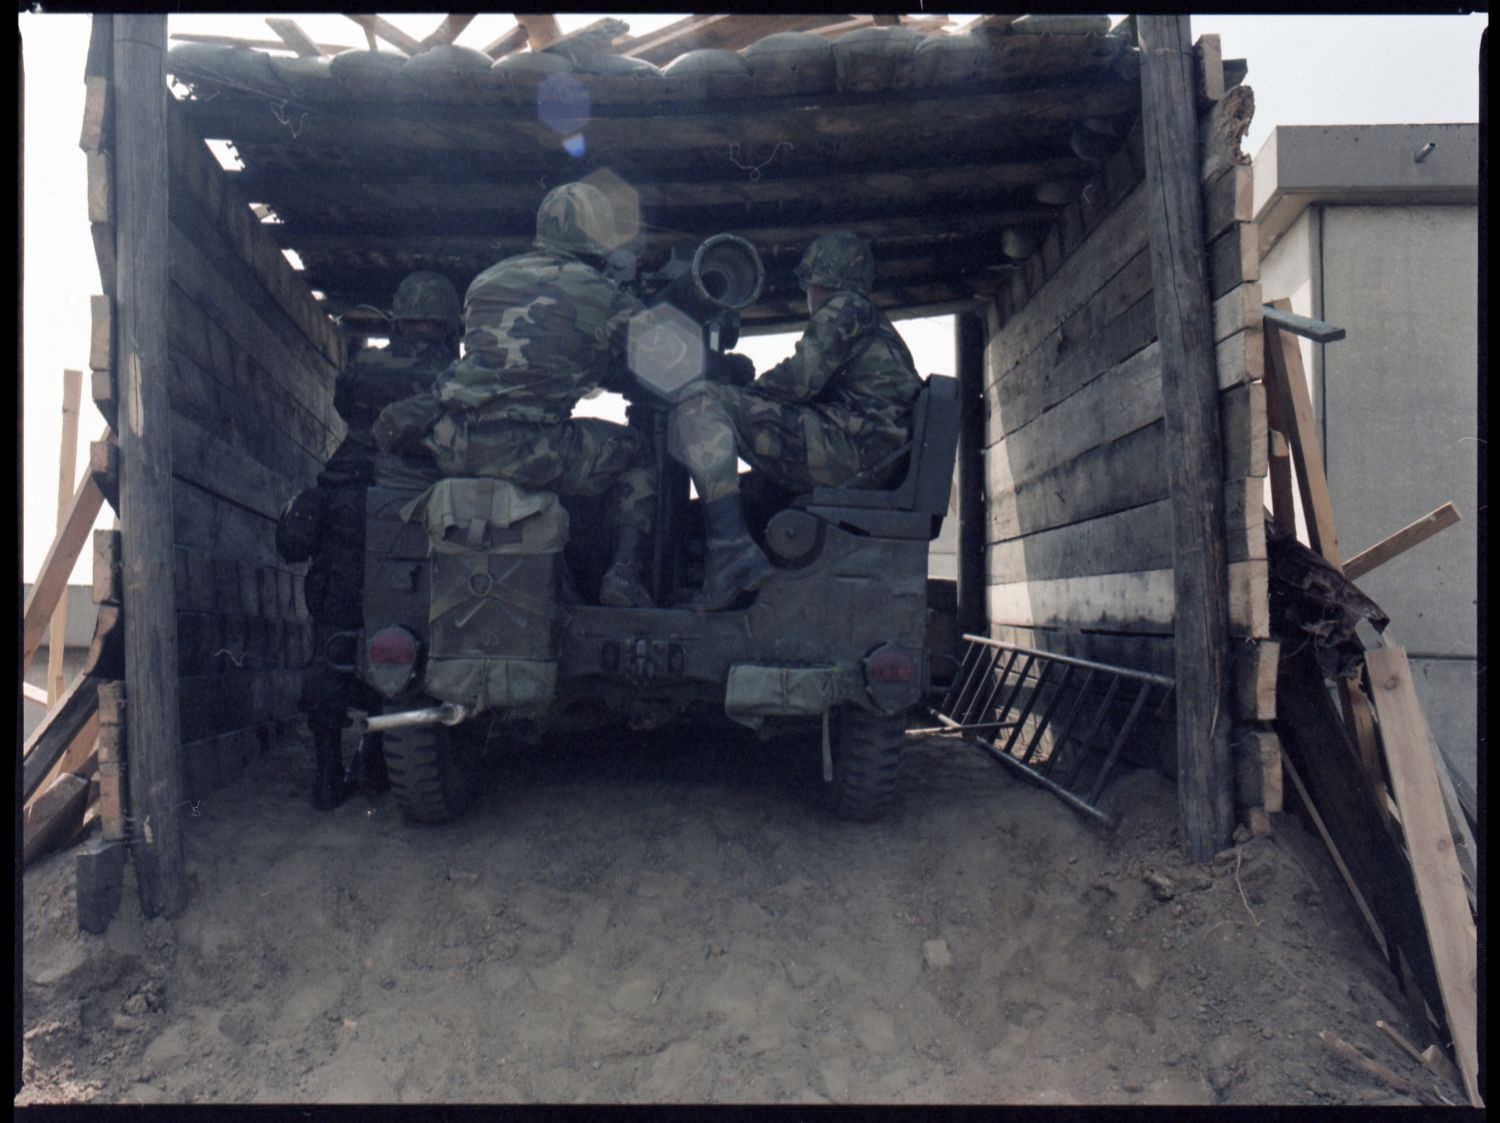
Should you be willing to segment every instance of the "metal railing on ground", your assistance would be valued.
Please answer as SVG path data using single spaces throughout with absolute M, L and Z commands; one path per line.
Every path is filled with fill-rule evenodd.
M 1164 676 L 1031 649 L 967 633 L 961 667 L 940 704 L 931 711 L 939 726 L 918 732 L 946 733 L 964 737 L 996 760 L 1114 830 L 1119 814 L 1099 807 L 1100 798 L 1134 726 L 1154 692 L 1160 695 L 1155 705 L 1159 713 L 1172 693 L 1175 681 Z

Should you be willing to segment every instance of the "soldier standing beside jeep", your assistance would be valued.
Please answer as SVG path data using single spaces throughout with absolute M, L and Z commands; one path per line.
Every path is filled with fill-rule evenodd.
M 743 387 L 707 381 L 694 386 L 674 409 L 669 422 L 670 453 L 687 468 L 703 504 L 708 536 L 707 575 L 695 608 L 720 610 L 760 584 L 771 571 L 771 564 L 747 532 L 740 500 L 737 458 L 742 458 L 780 488 L 799 493 L 817 486 L 883 487 L 900 467 L 898 454 L 910 437 L 912 407 L 923 386 L 905 342 L 869 298 L 874 269 L 873 255 L 863 240 L 850 232 L 829 232 L 810 245 L 794 272 L 807 295 L 810 321 L 793 354 Z
M 338 806 L 360 781 L 384 787 L 384 765 L 377 734 L 370 735 L 360 753 L 364 775 L 345 776 L 341 743 L 351 705 L 377 713 L 380 698 L 349 668 L 354 664 L 353 636 L 362 626 L 362 589 L 364 573 L 365 491 L 372 481 L 376 448 L 369 428 L 384 406 L 428 387 L 458 356 L 458 336 L 462 323 L 456 291 L 446 277 L 423 270 L 404 278 L 393 297 L 388 348 L 360 350 L 335 382 L 334 406 L 347 425 L 347 434 L 312 487 L 298 494 L 285 508 L 277 526 L 277 550 L 289 563 L 312 559 L 304 583 L 304 600 L 313 623 L 314 655 L 303 682 L 298 707 L 306 714 L 315 749 L 314 806 L 322 811 Z

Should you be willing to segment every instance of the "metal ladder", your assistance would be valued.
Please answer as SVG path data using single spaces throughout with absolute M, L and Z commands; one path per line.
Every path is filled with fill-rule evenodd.
M 1165 706 L 1175 680 L 1154 674 L 1031 649 L 966 633 L 966 647 L 960 668 L 942 702 L 931 711 L 940 726 L 927 732 L 957 734 L 1113 831 L 1119 817 L 1097 805 L 1126 740 L 1152 693 L 1160 691 L 1157 712 Z M 1106 750 L 1102 741 L 1114 732 Z

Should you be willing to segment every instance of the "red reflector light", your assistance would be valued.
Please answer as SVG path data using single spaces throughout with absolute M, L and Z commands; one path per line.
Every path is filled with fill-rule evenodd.
M 914 662 L 907 653 L 899 649 L 887 646 L 874 653 L 868 661 L 868 677 L 872 682 L 905 684 L 912 681 L 916 670 Z
M 369 660 L 371 664 L 394 665 L 411 665 L 416 662 L 417 654 L 415 639 L 408 631 L 400 627 L 389 627 L 376 634 L 369 643 Z

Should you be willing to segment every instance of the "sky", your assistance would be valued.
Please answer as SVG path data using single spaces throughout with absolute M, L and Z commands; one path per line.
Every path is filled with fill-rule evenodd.
M 19 13 L 25 73 L 24 366 L 21 391 L 22 580 L 33 580 L 55 536 L 63 369 L 84 370 L 77 478 L 86 466 L 88 442 L 102 437 L 105 424 L 90 400 L 87 374 L 90 330 L 89 296 L 102 291 L 87 218 L 85 162 L 78 144 L 83 105 L 83 70 L 89 32 L 88 15 Z M 1248 60 L 1247 83 L 1255 92 L 1255 115 L 1243 148 L 1253 157 L 1276 125 L 1476 122 L 1478 118 L 1478 57 L 1487 13 L 1451 16 L 1192 16 L 1192 35 L 1220 34 L 1224 57 Z M 950 318 L 899 323 L 922 373 L 954 373 Z M 262 16 L 189 14 L 169 16 L 169 31 L 275 38 L 263 22 L 277 13 Z M 291 17 L 318 43 L 363 47 L 363 32 L 342 15 L 297 13 Z M 477 16 L 457 42 L 479 48 L 514 26 L 510 15 Z M 769 336 L 741 342 L 760 370 L 789 352 L 795 336 Z M 400 29 L 420 38 L 436 27 L 437 15 L 386 16 Z M 612 12 L 639 35 L 681 17 L 676 14 L 624 15 Z M 76 585 L 91 582 L 91 551 L 85 550 L 70 580 Z M 597 19 L 596 15 L 569 13 L 557 17 L 564 33 Z M 112 525 L 107 504 L 97 526 Z M 955 25 L 972 17 L 954 15 Z

